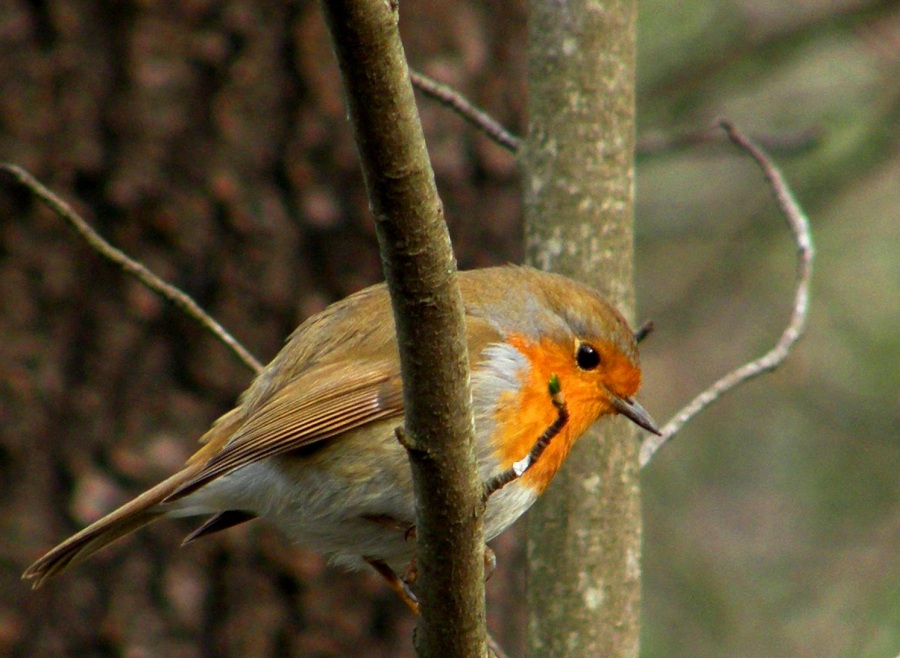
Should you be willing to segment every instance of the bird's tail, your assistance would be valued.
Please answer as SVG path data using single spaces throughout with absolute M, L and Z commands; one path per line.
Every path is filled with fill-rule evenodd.
M 38 589 L 50 578 L 84 561 L 94 553 L 112 542 L 166 514 L 168 510 L 160 505 L 166 498 L 194 475 L 200 465 L 188 467 L 150 489 L 79 532 L 54 548 L 29 567 L 23 574 L 23 579 L 34 579 L 33 588 Z

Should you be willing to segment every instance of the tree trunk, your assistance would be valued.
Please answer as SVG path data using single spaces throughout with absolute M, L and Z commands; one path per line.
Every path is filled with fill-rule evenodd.
M 633 316 L 632 251 L 635 35 L 636 3 L 579 1 L 562 4 L 531 2 L 529 32 L 529 134 L 522 160 L 525 187 L 527 258 L 535 266 L 560 272 L 594 286 L 629 317 Z M 626 420 L 605 420 L 582 440 L 545 494 L 529 515 L 528 648 L 530 656 L 601 657 L 637 656 L 639 640 L 641 522 L 635 429 Z

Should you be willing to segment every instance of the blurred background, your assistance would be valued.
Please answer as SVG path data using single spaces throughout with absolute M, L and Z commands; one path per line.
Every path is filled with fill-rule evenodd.
M 759 172 L 747 158 L 706 130 L 717 117 L 727 117 L 768 146 L 811 217 L 817 251 L 809 334 L 779 371 L 740 388 L 693 422 L 644 469 L 644 656 L 895 657 L 900 650 L 900 465 L 898 288 L 900 267 L 900 5 L 892 0 L 648 1 L 640 2 L 636 254 L 639 319 L 654 318 L 658 329 L 643 347 L 645 406 L 662 422 L 720 374 L 770 348 L 789 317 L 794 285 L 794 246 Z M 251 376 L 227 351 L 187 319 L 94 255 L 56 218 L 3 178 L 0 198 L 0 656 L 410 656 L 413 619 L 376 576 L 332 571 L 318 555 L 295 551 L 265 524 L 252 524 L 179 549 L 190 523 L 156 523 L 33 594 L 18 576 L 44 550 L 178 468 L 208 424 L 230 407 Z M 326 304 L 381 278 L 376 245 L 330 49 L 317 2 L 204 0 L 175 3 L 7 0 L 0 5 L 0 159 L 24 166 L 71 202 L 112 242 L 194 296 L 264 361 L 273 356 L 292 327 Z M 412 66 L 459 89 L 517 133 L 524 131 L 526 9 L 522 2 L 401 3 L 402 28 Z M 422 116 L 461 268 L 522 261 L 519 174 L 514 158 L 440 106 L 420 97 Z M 490 626 L 512 656 L 522 654 L 522 527 L 495 541 L 501 565 L 488 586 Z

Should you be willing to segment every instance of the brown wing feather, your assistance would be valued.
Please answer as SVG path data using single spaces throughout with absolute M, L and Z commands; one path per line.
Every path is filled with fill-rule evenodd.
M 393 362 L 387 361 L 360 368 L 357 362 L 352 370 L 342 366 L 324 366 L 302 378 L 286 385 L 249 416 L 221 447 L 211 440 L 197 455 L 209 456 L 200 470 L 167 497 L 164 502 L 171 502 L 190 494 L 211 481 L 246 465 L 307 446 L 377 420 L 401 416 L 403 410 L 401 381 Z
M 37 589 L 48 579 L 82 562 L 99 549 L 165 514 L 158 506 L 166 497 L 191 475 L 193 468 L 188 467 L 164 481 L 82 530 L 51 550 L 28 568 L 22 576 L 26 579 L 34 579 L 33 587 Z

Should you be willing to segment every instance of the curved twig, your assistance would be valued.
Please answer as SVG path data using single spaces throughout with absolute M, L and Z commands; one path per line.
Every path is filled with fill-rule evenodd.
M 695 398 L 662 427 L 661 436 L 650 436 L 643 441 L 640 451 L 640 466 L 644 467 L 659 449 L 668 441 L 691 419 L 726 393 L 743 383 L 760 375 L 773 370 L 786 359 L 794 345 L 803 334 L 806 326 L 809 306 L 809 289 L 814 253 L 809 222 L 781 173 L 760 147 L 743 135 L 730 122 L 722 120 L 719 125 L 726 131 L 729 139 L 750 155 L 762 169 L 793 235 L 797 250 L 797 285 L 791 318 L 781 337 L 773 348 L 761 357 L 743 365 L 724 376 Z
M 417 71 L 410 70 L 410 78 L 413 85 L 424 94 L 449 108 L 502 147 L 514 154 L 520 150 L 522 140 L 490 115 L 473 104 L 460 92 Z M 651 133 L 638 138 L 635 147 L 636 155 L 649 155 L 718 141 L 715 132 L 717 125 L 675 134 Z M 801 152 L 814 146 L 821 140 L 822 130 L 818 125 L 788 133 L 759 134 L 752 139 L 768 151 Z
M 245 365 L 256 373 L 260 372 L 263 366 L 246 348 L 184 292 L 163 280 L 142 264 L 132 259 L 123 252 L 110 244 L 101 236 L 76 212 L 63 200 L 43 185 L 29 173 L 17 165 L 6 163 L 0 163 L 0 169 L 9 172 L 12 176 L 60 217 L 69 223 L 87 242 L 96 252 L 119 267 L 146 287 L 164 298 L 203 326 L 231 350 Z
M 521 144 L 521 139 L 510 132 L 491 116 L 471 103 L 460 93 L 448 86 L 440 83 L 418 72 L 410 70 L 410 80 L 415 87 L 428 96 L 453 110 L 462 118 L 481 131 L 498 144 L 513 153 L 518 152 Z
M 721 141 L 720 123 L 718 122 L 707 127 L 676 133 L 649 132 L 640 136 L 636 141 L 635 150 L 637 156 L 646 156 L 669 152 Z M 752 138 L 755 143 L 771 153 L 799 153 L 813 148 L 821 142 L 823 134 L 821 126 L 814 125 L 792 132 L 772 133 L 766 134 L 762 133 L 756 134 Z

